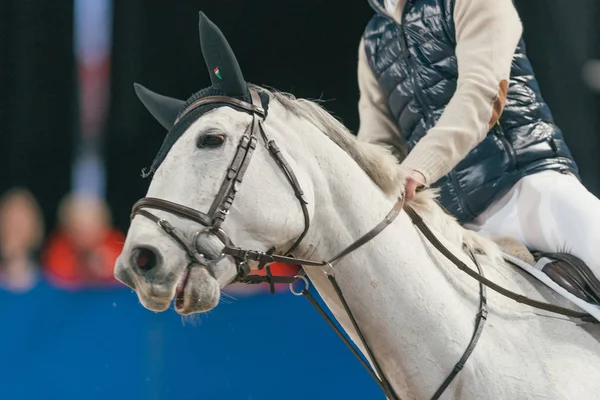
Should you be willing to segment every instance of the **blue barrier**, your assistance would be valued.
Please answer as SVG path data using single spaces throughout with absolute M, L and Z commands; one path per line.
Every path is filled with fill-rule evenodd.
M 54 399 L 67 400 L 75 399 L 96 400 L 230 399 L 259 400 L 282 399 L 373 399 L 384 398 L 374 382 L 307 301 L 289 294 L 261 295 L 243 298 L 223 304 L 208 314 L 184 319 L 171 310 L 164 313 L 154 313 L 142 308 L 133 292 L 123 289 L 99 290 L 80 292 L 61 291 L 42 283 L 30 292 L 19 295 L 0 292 L 0 400 Z

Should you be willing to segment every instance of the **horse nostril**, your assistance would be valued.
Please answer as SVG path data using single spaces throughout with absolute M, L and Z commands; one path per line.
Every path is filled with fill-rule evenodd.
M 133 264 L 137 266 L 140 270 L 144 271 L 148 271 L 152 269 L 158 265 L 158 258 L 155 252 L 149 248 L 143 247 L 135 247 L 132 252 L 132 260 Z

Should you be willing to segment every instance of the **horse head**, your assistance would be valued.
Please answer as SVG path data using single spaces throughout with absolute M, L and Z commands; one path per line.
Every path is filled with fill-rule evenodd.
M 286 152 L 286 148 L 299 145 L 301 138 L 281 140 L 282 132 L 290 129 L 277 115 L 276 106 L 269 110 L 269 94 L 246 82 L 235 56 L 223 34 L 204 14 L 200 13 L 199 31 L 202 52 L 213 84 L 184 101 L 157 94 L 137 84 L 134 89 L 148 111 L 169 131 L 151 167 L 152 180 L 145 198 L 136 204 L 123 250 L 115 265 L 115 277 L 136 291 L 142 304 L 147 308 L 156 311 L 165 311 L 175 297 L 175 311 L 184 314 L 208 311 L 218 305 L 220 289 L 257 266 L 257 262 L 241 256 L 223 254 L 224 247 L 241 246 L 263 252 L 288 251 L 298 246 L 308 227 L 309 211 L 303 190 L 311 191 L 311 187 L 296 163 Z

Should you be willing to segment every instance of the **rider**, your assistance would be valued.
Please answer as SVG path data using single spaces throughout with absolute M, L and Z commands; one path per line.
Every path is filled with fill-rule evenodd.
M 467 228 L 486 234 L 512 236 L 532 249 L 548 252 L 567 252 L 581 258 L 600 278 L 600 201 L 580 183 L 577 167 L 562 134 L 541 94 L 525 51 L 520 18 L 511 0 L 368 0 L 376 12 L 367 25 L 359 46 L 358 77 L 360 91 L 359 110 L 361 123 L 357 138 L 391 148 L 409 173 L 406 188 L 407 199 L 412 199 L 419 186 L 439 187 L 441 204 Z

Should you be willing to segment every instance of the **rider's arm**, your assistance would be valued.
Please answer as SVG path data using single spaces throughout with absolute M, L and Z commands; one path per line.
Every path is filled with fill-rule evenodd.
M 484 139 L 488 131 L 497 121 L 504 107 L 513 56 L 522 33 L 522 25 L 518 14 L 511 0 L 456 0 L 454 15 L 457 42 L 456 53 L 458 64 L 458 76 L 457 89 L 437 123 L 417 144 L 403 162 L 403 166 L 422 173 L 426 180 L 426 184 L 433 183 L 453 169 L 466 155 Z
M 360 94 L 358 105 L 360 124 L 359 130 L 357 135 L 358 139 L 390 148 L 400 160 L 404 158 L 406 154 L 404 147 L 404 143 L 398 127 L 388 108 L 386 99 L 379 87 L 377 80 L 368 63 L 364 49 L 364 42 L 362 39 L 359 46 L 358 65 L 358 83 Z

